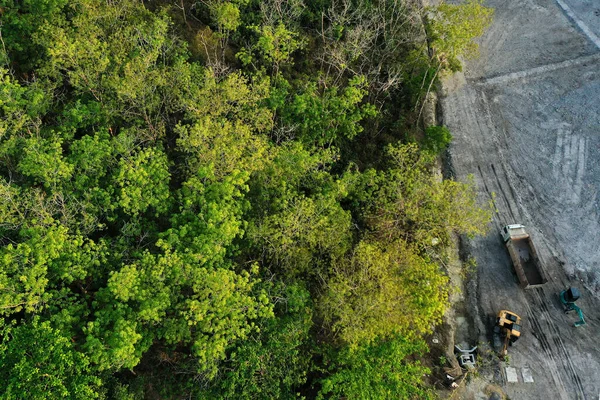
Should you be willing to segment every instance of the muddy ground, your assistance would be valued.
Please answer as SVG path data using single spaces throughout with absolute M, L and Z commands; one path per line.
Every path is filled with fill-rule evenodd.
M 510 399 L 600 399 L 600 0 L 488 0 L 485 4 L 495 9 L 493 25 L 480 41 L 480 58 L 466 62 L 464 72 L 446 80 L 441 100 L 443 122 L 455 136 L 450 149 L 450 167 L 458 180 L 473 174 L 482 203 L 493 199 L 496 209 L 489 235 L 465 242 L 466 249 L 477 261 L 477 275 L 468 283 L 464 294 L 470 332 L 464 340 L 476 340 L 484 346 L 489 340 L 495 314 L 501 309 L 510 309 L 523 317 L 523 336 L 509 351 L 510 365 L 517 373 L 518 382 L 508 382 L 504 365 L 496 363 L 481 372 L 481 379 L 500 386 Z M 527 226 L 537 246 L 550 281 L 541 288 L 525 290 L 519 288 L 508 254 L 499 235 L 502 225 L 520 223 Z M 563 313 L 557 293 L 570 286 L 581 288 L 583 295 L 577 304 L 584 310 L 587 326 L 573 328 L 577 315 Z M 460 396 L 464 398 L 487 398 L 480 382 Z M 525 382 L 524 374 L 530 373 L 534 382 Z

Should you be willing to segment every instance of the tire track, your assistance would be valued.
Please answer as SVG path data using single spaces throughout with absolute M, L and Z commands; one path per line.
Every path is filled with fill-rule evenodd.
M 466 114 L 464 120 L 468 121 L 468 132 L 476 132 L 478 138 L 471 142 L 477 147 L 473 150 L 479 154 L 499 154 L 502 152 L 497 138 L 488 146 L 484 147 L 482 144 L 487 142 L 483 135 L 495 135 L 493 127 L 493 123 L 484 92 L 473 88 L 468 88 L 465 94 L 460 100 L 459 108 Z M 512 221 L 515 222 L 520 220 L 514 191 L 506 173 L 503 176 L 504 185 L 496 171 L 495 165 L 492 163 L 486 166 L 485 176 L 479 164 L 477 166 L 481 174 L 486 190 L 492 199 L 492 192 L 500 194 L 505 204 L 503 208 L 497 208 L 497 213 L 498 217 L 505 220 L 507 216 L 501 214 L 507 212 L 512 217 Z M 495 176 L 495 187 L 491 191 L 487 184 L 492 182 L 491 176 Z M 505 187 L 508 187 L 512 195 L 513 202 L 507 194 Z M 480 117 L 482 110 L 485 118 Z M 481 98 L 481 102 L 476 101 Z
M 559 394 L 561 399 L 570 399 L 567 393 L 567 389 L 558 370 L 557 364 L 552 347 L 547 338 L 537 318 L 528 303 L 526 309 L 526 311 L 529 323 L 532 325 L 532 333 L 538 340 L 547 359 L 546 364 L 557 389 L 557 394 Z
M 482 145 L 487 142 L 483 139 L 484 134 L 490 134 L 494 130 L 478 117 L 477 109 L 481 108 L 481 104 L 477 105 L 477 97 L 482 94 L 472 88 L 463 88 L 464 92 L 462 96 L 453 96 L 451 100 L 446 102 L 449 109 L 445 114 L 458 117 L 456 121 L 448 121 L 450 125 L 461 124 L 463 131 L 472 132 L 477 136 L 465 144 L 473 149 L 472 154 L 492 154 L 498 151 L 498 149 Z M 516 221 L 515 214 L 509 199 L 506 196 L 504 189 L 498 180 L 495 184 L 489 178 L 491 169 L 489 165 L 480 164 L 473 159 L 473 164 L 477 167 L 485 193 L 489 198 L 497 203 L 500 197 L 495 198 L 494 193 L 500 194 L 504 203 L 501 207 L 496 207 L 496 213 L 498 214 L 502 211 L 507 210 Z
M 564 1 L 560 0 L 555 0 L 564 11 L 567 16 L 573 21 L 596 47 L 600 50 L 600 38 L 592 32 L 592 30 L 580 19 L 576 15 Z
M 457 96 L 452 107 L 454 114 L 455 122 L 473 136 L 463 144 L 470 148 L 470 165 L 476 167 L 481 181 L 479 188 L 481 194 L 492 197 L 492 192 L 497 193 L 498 207 L 498 219 L 511 218 L 516 222 L 529 222 L 533 220 L 520 218 L 529 216 L 520 194 L 514 189 L 524 184 L 511 168 L 504 152 L 506 146 L 503 141 L 508 140 L 506 131 L 497 131 L 501 127 L 495 127 L 491 114 L 490 105 L 486 100 L 484 90 L 475 88 L 463 88 L 461 96 Z M 585 389 L 558 329 L 545 302 L 540 300 L 546 296 L 536 290 L 526 292 L 525 296 L 530 298 L 526 308 L 528 318 L 531 322 L 533 335 L 538 339 L 543 353 L 542 363 L 555 387 L 554 392 L 557 399 L 585 399 Z M 564 154 L 575 161 L 566 166 L 562 162 L 557 173 L 561 174 L 564 167 L 568 168 L 569 175 L 575 175 L 583 161 L 579 155 L 585 151 L 585 145 L 578 140 L 569 140 L 568 148 L 560 148 L 557 157 Z M 478 154 L 497 154 L 487 164 L 483 164 L 479 158 L 472 156 Z M 552 165 L 548 172 L 553 175 Z M 502 132 L 506 136 L 501 138 Z
M 553 346 L 550 345 L 546 335 L 543 330 L 539 331 L 540 335 L 544 337 L 549 350 L 553 356 L 553 360 L 556 362 L 554 355 L 556 352 L 561 365 L 565 372 L 566 376 L 575 390 L 576 398 L 581 400 L 585 399 L 585 390 L 581 379 L 577 373 L 570 355 L 563 341 L 559 330 L 552 318 L 546 301 L 547 297 L 544 292 L 542 287 L 533 291 L 531 296 L 534 303 L 540 311 L 551 335 Z M 535 322 L 539 328 L 539 324 L 536 318 Z
M 495 168 L 494 164 L 490 164 L 491 171 L 492 171 L 496 181 L 501 194 L 502 194 L 504 200 L 507 205 L 508 210 L 512 217 L 512 223 L 517 223 L 519 220 L 515 217 L 515 213 L 513 211 L 513 207 L 511 202 L 509 202 L 508 198 L 503 188 Z M 509 185 L 509 189 L 510 188 L 512 193 L 515 194 L 512 190 L 512 186 Z
M 483 110 L 483 114 L 486 121 L 487 129 L 491 136 L 495 152 L 499 158 L 504 180 L 510 191 L 511 197 L 509 198 L 504 191 L 500 182 L 500 178 L 493 163 L 491 165 L 491 169 L 502 192 L 505 199 L 514 222 L 520 221 L 524 221 L 521 216 L 521 209 L 524 213 L 527 211 L 518 206 L 521 204 L 521 199 L 515 191 L 513 185 L 514 178 L 512 178 L 507 166 L 508 164 L 506 158 L 505 160 L 503 149 L 507 145 L 503 145 L 494 128 L 494 124 L 490 107 L 485 91 L 480 91 Z
M 476 85 L 485 86 L 504 85 L 516 81 L 521 81 L 529 78 L 543 75 L 553 71 L 570 68 L 571 67 L 581 65 L 587 65 L 590 63 L 597 62 L 600 55 L 597 53 L 594 54 L 583 56 L 573 59 L 551 64 L 535 67 L 529 69 L 496 76 L 489 77 L 475 82 Z
M 464 76 L 455 77 L 442 99 L 447 126 L 453 131 L 455 142 L 450 146 L 455 176 L 463 178 L 470 173 L 475 174 L 479 199 L 493 198 L 497 204 L 492 226 L 511 220 L 530 226 L 542 262 L 554 257 L 563 260 L 574 259 L 573 255 L 563 253 L 563 246 L 570 246 L 572 253 L 585 254 L 585 263 L 596 268 L 598 233 L 597 226 L 598 156 L 599 146 L 596 139 L 598 65 L 600 54 L 579 32 L 575 32 L 554 0 L 530 0 L 514 1 L 490 0 L 498 10 L 492 29 L 481 38 L 481 60 L 468 63 Z M 598 302 L 586 297 L 582 303 L 589 326 L 583 331 L 568 327 L 553 292 L 568 282 L 563 271 L 576 262 L 548 263 L 546 271 L 551 281 L 541 289 L 518 291 L 506 270 L 506 248 L 489 235 L 474 240 L 468 251 L 482 264 L 471 287 L 477 323 L 483 327 L 486 317 L 505 307 L 516 310 L 526 318 L 525 347 L 516 346 L 513 360 L 518 366 L 525 365 L 536 374 L 536 384 L 508 384 L 490 375 L 486 381 L 499 383 L 513 399 L 538 400 L 598 399 L 600 353 L 594 330 L 600 326 Z M 469 397 L 488 398 L 474 386 Z M 536 3 L 544 6 L 545 14 L 537 8 Z M 487 330 L 481 329 L 480 339 Z

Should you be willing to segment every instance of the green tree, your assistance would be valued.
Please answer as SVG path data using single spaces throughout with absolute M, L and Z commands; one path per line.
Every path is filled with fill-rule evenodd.
M 248 236 L 265 250 L 271 264 L 278 270 L 291 277 L 315 273 L 324 268 L 328 262 L 342 256 L 350 247 L 352 236 L 350 215 L 347 211 L 343 210 L 335 198 L 330 195 L 313 198 L 299 197 L 290 201 L 282 212 L 270 215 L 264 219 L 249 227 Z
M 266 66 L 276 74 L 279 72 L 280 66 L 292 64 L 292 54 L 302 48 L 305 44 L 299 37 L 298 33 L 288 30 L 284 24 L 280 21 L 276 26 L 266 25 L 249 27 L 258 37 L 257 42 L 248 48 L 244 48 L 236 55 L 244 65 L 254 64 L 257 60 L 259 63 L 253 66 L 258 69 L 260 65 Z
M 493 10 L 483 6 L 483 0 L 468 0 L 463 4 L 451 4 L 444 2 L 436 7 L 428 10 L 429 14 L 426 27 L 430 45 L 434 52 L 434 57 L 442 68 L 453 72 L 462 70 L 460 57 L 472 57 L 476 55 L 478 47 L 474 39 L 483 34 L 492 21 Z
M 226 367 L 223 374 L 212 385 L 213 389 L 199 394 L 199 398 L 248 399 L 290 399 L 298 397 L 296 391 L 298 387 L 306 382 L 311 360 L 306 351 L 309 341 L 309 330 L 312 326 L 312 311 L 310 293 L 298 284 L 278 284 L 271 288 L 271 295 L 274 296 L 276 317 L 260 321 L 260 331 L 252 333 L 247 339 L 238 343 L 231 351 L 224 363 Z
M 264 159 L 267 155 L 268 145 L 266 139 L 260 135 L 256 135 L 248 125 L 241 121 L 230 122 L 229 120 L 207 116 L 195 122 L 192 126 L 186 125 L 179 125 L 176 129 L 179 135 L 177 144 L 181 152 L 185 154 L 189 173 L 200 174 L 215 180 L 223 179 L 234 174 L 247 173 L 260 169 Z
M 30 138 L 24 140 L 22 152 L 24 153 L 18 165 L 18 171 L 23 175 L 31 178 L 32 184 L 41 184 L 48 188 L 56 188 L 56 186 L 62 186 L 64 182 L 70 180 L 74 168 L 67 162 L 63 156 L 62 141 L 54 139 Z
M 170 193 L 169 186 L 170 174 L 168 168 L 168 161 L 165 155 L 158 147 L 140 150 L 129 157 L 123 157 L 120 161 L 115 174 L 116 185 L 120 188 L 118 195 L 120 205 L 124 212 L 133 216 L 145 212 L 151 207 L 158 214 L 164 213 L 169 207 Z
M 3 143 L 12 137 L 25 131 L 34 132 L 39 125 L 39 119 L 49 108 L 51 96 L 46 92 L 46 88 L 39 83 L 35 82 L 28 85 L 21 85 L 8 70 L 3 65 L 0 69 L 0 143 L 2 143 L 0 155 L 5 158 L 6 145 Z M 6 53 L 0 49 L 0 58 L 7 57 Z
M 213 2 L 211 5 L 211 11 L 219 29 L 225 31 L 235 31 L 240 24 L 240 11 L 238 7 L 234 4 L 230 2 L 227 1 L 223 2 Z
M 112 5 L 96 0 L 78 0 L 70 5 L 77 10 L 64 26 L 48 21 L 34 36 L 34 43 L 45 48 L 50 60 L 40 69 L 41 75 L 60 81 L 65 80 L 74 89 L 74 93 L 89 101 L 93 100 L 101 104 L 103 110 L 116 120 L 123 119 L 135 122 L 146 127 L 149 139 L 155 139 L 161 135 L 161 123 L 166 113 L 180 109 L 170 85 L 178 73 L 177 68 L 181 67 L 180 59 L 185 54 L 183 45 L 169 33 L 169 18 L 163 13 L 154 14 L 136 2 L 129 0 Z
M 167 251 L 163 256 L 157 256 L 147 253 L 137 263 L 123 266 L 120 270 L 111 273 L 107 286 L 99 291 L 96 297 L 94 320 L 84 329 L 87 335 L 86 346 L 92 360 L 102 369 L 132 368 L 138 364 L 143 354 L 155 339 L 161 339 L 171 345 L 190 345 L 192 355 L 197 359 L 197 370 L 211 378 L 218 372 L 218 361 L 224 359 L 229 346 L 236 340 L 246 338 L 255 328 L 254 319 L 272 316 L 272 309 L 266 294 L 259 289 L 255 291 L 254 286 L 261 281 L 244 271 L 239 274 L 224 268 L 207 268 L 187 262 L 180 254 Z
M 87 400 L 103 398 L 102 382 L 96 375 L 90 361 L 86 355 L 76 350 L 70 337 L 59 330 L 52 328 L 49 322 L 42 322 L 37 317 L 32 320 L 18 326 L 6 324 L 0 320 L 0 333 L 2 341 L 0 345 L 0 395 L 5 399 L 54 399 L 59 398 Z
M 3 267 L 0 271 L 0 314 L 4 316 L 23 311 L 31 313 L 42 310 L 53 295 L 47 289 L 50 277 L 48 276 L 49 264 L 60 257 L 66 246 L 68 240 L 67 229 L 61 226 L 53 225 L 49 229 L 39 228 L 31 228 L 21 233 L 23 241 L 17 245 L 9 244 L 0 250 L 0 256 Z
M 430 126 L 425 129 L 425 137 L 422 143 L 422 146 L 425 150 L 435 152 L 433 153 L 438 154 L 445 150 L 452 140 L 452 136 L 448 128 L 444 126 Z
M 387 152 L 391 168 L 381 175 L 379 188 L 372 199 L 366 217 L 368 225 L 379 237 L 393 240 L 402 239 L 416 245 L 419 249 L 431 248 L 439 244 L 448 245 L 450 232 L 473 235 L 485 233 L 491 217 L 491 205 L 481 209 L 477 203 L 474 182 L 463 183 L 452 180 L 441 180 L 432 173 L 434 158 L 432 154 L 420 152 L 415 144 L 389 146 Z
M 267 215 L 283 211 L 300 193 L 319 193 L 331 191 L 335 191 L 335 177 L 330 171 L 332 167 L 339 158 L 339 151 L 333 148 L 308 150 L 306 146 L 299 142 L 289 141 L 270 148 L 261 169 L 256 171 L 251 177 L 249 183 L 250 189 L 248 198 L 251 203 L 251 219 L 259 219 Z
M 243 197 L 246 189 L 245 185 L 247 178 L 244 173 L 227 177 L 223 182 L 212 183 L 208 181 L 204 182 L 201 178 L 194 177 L 185 182 L 180 190 L 176 194 L 180 210 L 171 217 L 171 227 L 159 235 L 164 247 L 180 252 L 194 262 L 199 263 L 203 266 L 218 266 L 223 264 L 233 240 L 243 235 L 244 222 L 241 218 L 244 205 Z
M 377 112 L 372 105 L 361 103 L 367 92 L 366 87 L 367 83 L 365 77 L 356 77 L 351 79 L 347 87 L 342 90 L 335 86 L 325 88 L 322 92 L 315 82 L 307 82 L 300 93 L 293 96 L 291 103 L 280 111 L 282 123 L 295 128 L 298 138 L 303 142 L 321 147 L 330 145 L 343 139 L 351 139 L 364 130 L 360 123 L 364 118 L 376 116 Z
M 316 399 L 343 399 L 343 398 L 380 400 L 393 398 L 400 399 L 435 399 L 434 393 L 427 387 L 421 378 L 430 371 L 418 362 L 410 359 L 412 355 L 422 355 L 427 349 L 426 344 L 421 340 L 408 339 L 401 336 L 397 336 L 386 340 L 381 340 L 370 345 L 353 350 L 346 348 L 332 352 L 328 376 L 321 380 L 322 387 Z
M 0 7 L 2 14 L 1 35 L 3 39 L 3 50 L 7 50 L 22 71 L 30 72 L 32 68 L 40 66 L 41 62 L 44 58 L 38 56 L 42 48 L 32 41 L 31 37 L 41 30 L 41 28 L 45 23 L 50 22 L 59 25 L 64 19 L 64 9 L 68 6 L 70 2 L 65 0 L 49 0 L 41 3 L 35 0 L 27 0 L 23 1 L 13 0 L 0 0 Z
M 332 276 L 326 284 L 326 291 L 319 300 L 318 307 L 326 325 L 341 342 L 355 348 L 362 343 L 370 344 L 377 339 L 384 339 L 399 334 L 409 337 L 429 332 L 432 326 L 440 322 L 446 308 L 448 292 L 447 286 L 448 278 L 442 274 L 437 265 L 417 255 L 414 249 L 401 241 L 381 243 L 361 241 L 355 249 L 351 257 L 334 263 Z

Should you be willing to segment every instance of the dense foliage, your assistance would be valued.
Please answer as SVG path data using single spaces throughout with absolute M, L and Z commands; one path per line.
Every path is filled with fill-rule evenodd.
M 448 281 L 442 267 L 450 233 L 478 234 L 484 231 L 490 214 L 477 206 L 472 183 L 441 179 L 434 173 L 436 158 L 452 137 L 445 128 L 421 129 L 418 108 L 440 71 L 456 69 L 457 57 L 473 49 L 472 40 L 489 23 L 490 12 L 477 1 L 423 10 L 410 0 L 265 0 L 142 2 L 131 0 L 0 0 L 0 396 L 4 399 L 164 399 L 425 398 L 433 396 L 422 379 L 427 370 L 417 359 L 427 351 L 423 338 L 441 318 L 447 305 Z

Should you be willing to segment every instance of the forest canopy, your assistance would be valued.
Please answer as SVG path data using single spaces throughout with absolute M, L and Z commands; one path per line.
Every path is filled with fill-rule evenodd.
M 200 1 L 0 0 L 0 396 L 4 399 L 262 399 L 329 398 L 374 399 L 435 397 L 423 377 L 429 371 L 418 359 L 428 351 L 424 339 L 445 313 L 449 288 L 443 264 L 452 234 L 482 234 L 490 218 L 490 207 L 476 203 L 474 183 L 439 178 L 437 161 L 452 137 L 444 127 L 423 127 L 421 114 L 424 98 L 442 75 L 460 69 L 460 58 L 474 53 L 474 40 L 489 23 L 492 13 L 477 0 L 425 9 L 413 0 L 206 0 Z

